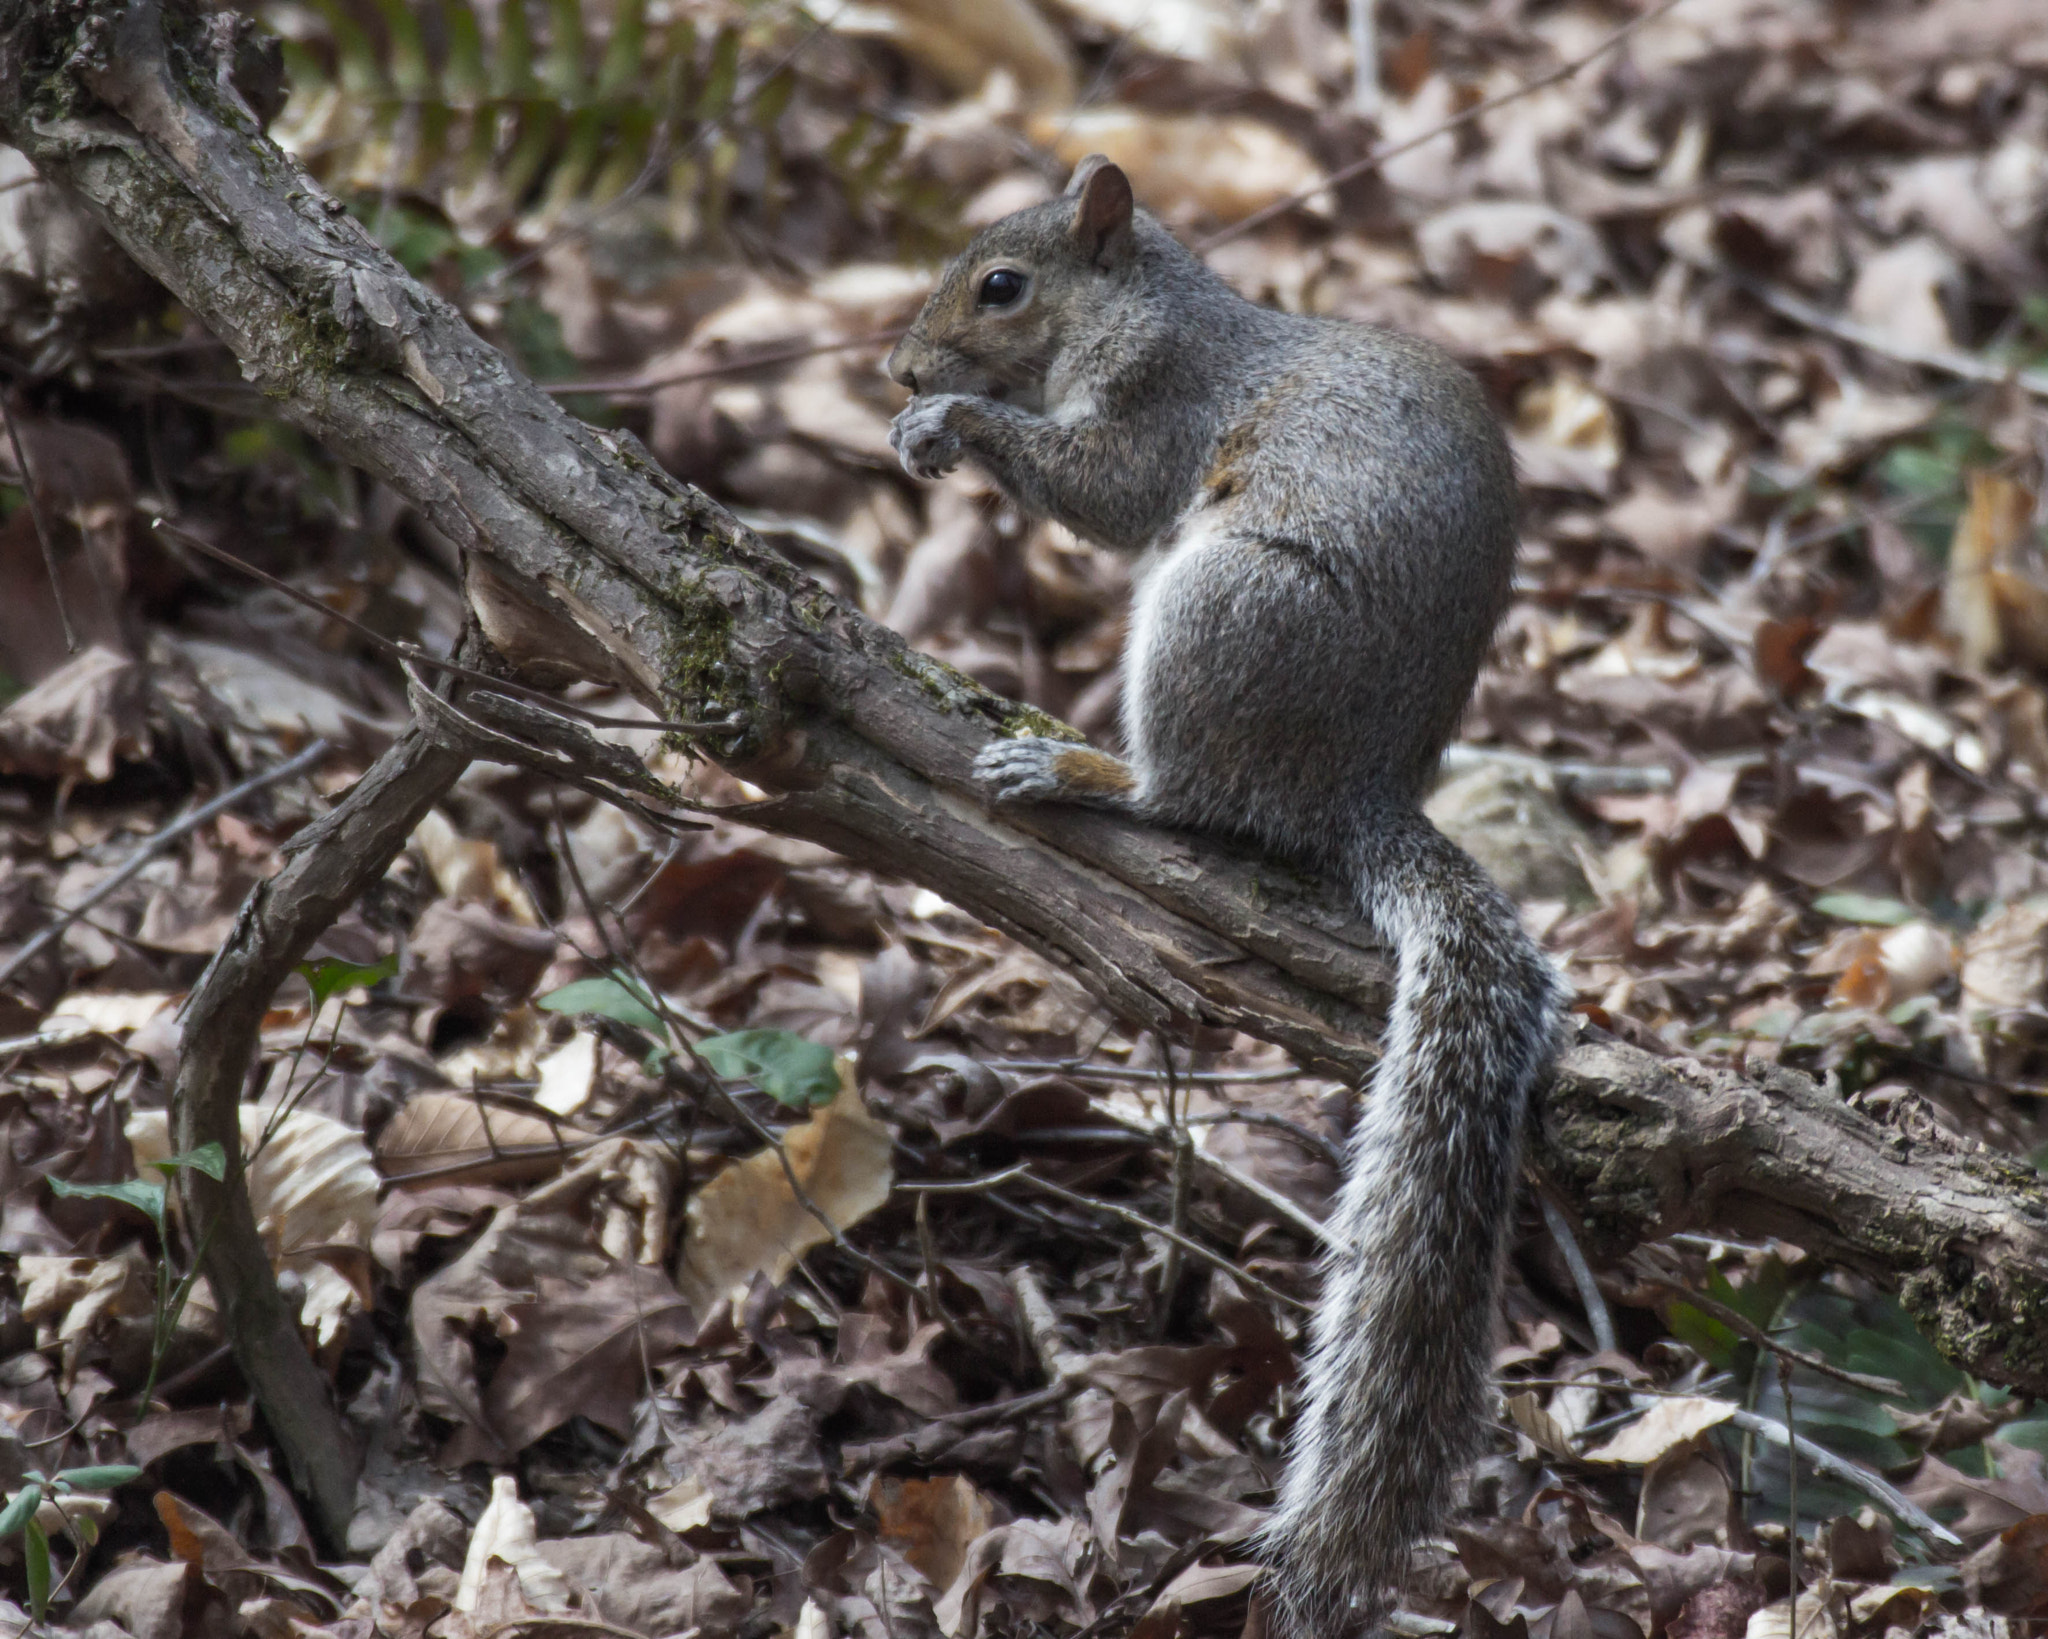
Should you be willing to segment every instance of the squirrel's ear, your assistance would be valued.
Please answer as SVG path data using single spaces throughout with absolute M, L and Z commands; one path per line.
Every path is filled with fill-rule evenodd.
M 1099 266 L 1108 267 L 1128 250 L 1131 242 L 1134 201 L 1129 181 L 1122 169 L 1103 155 L 1092 155 L 1079 162 L 1066 190 L 1066 196 L 1076 201 L 1070 231 L 1087 256 Z

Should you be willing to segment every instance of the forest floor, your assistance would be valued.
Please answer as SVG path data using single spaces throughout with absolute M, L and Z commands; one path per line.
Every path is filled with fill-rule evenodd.
M 163 1195 L 166 1098 L 185 994 L 256 881 L 405 724 L 403 674 L 339 617 L 447 652 L 463 618 L 453 547 L 387 493 L 284 426 L 176 304 L 0 149 L 0 687 L 0 1490 L 0 1618 L 118 1636 L 625 1633 L 720 1639 L 1177 1639 L 1245 1630 L 1326 1208 L 1357 1097 L 1248 1038 L 1195 1050 L 1123 1028 L 1067 976 L 932 893 L 725 819 L 676 839 L 523 769 L 477 764 L 272 1006 L 245 1122 L 258 1220 L 368 1454 L 349 1541 L 318 1553 L 200 1285 L 170 1301 L 194 1248 Z M 971 473 L 912 485 L 886 444 L 900 396 L 877 362 L 967 229 L 1046 195 L 1096 150 L 1246 295 L 1429 335 L 1472 365 L 1513 433 L 1526 495 L 1518 591 L 1431 812 L 1506 884 L 1594 1022 L 1656 1051 L 1823 1074 L 1849 1103 L 2048 1164 L 2048 606 L 2039 493 L 2048 443 L 2048 39 L 2036 0 L 1678 0 L 1591 62 L 1241 231 L 1255 211 L 1585 57 L 1636 14 L 1588 0 L 1381 0 L 1363 99 L 1343 8 L 1307 0 L 900 0 L 800 10 L 702 0 L 540 8 L 274 6 L 292 88 L 273 129 L 379 237 L 581 416 L 625 429 L 837 592 L 982 682 L 1113 740 L 1128 566 L 1008 507 Z M 1525 1639 L 1992 1639 L 2048 1618 L 2048 1414 L 1946 1364 L 1884 1291 L 1789 1244 L 1682 1237 L 1579 1281 L 1576 1247 L 1530 1196 L 1521 1209 L 1501 1319 L 1499 1425 L 1442 1533 L 1417 1548 L 1395 1631 Z M 675 1023 L 728 1089 L 699 1108 L 659 1074 Z M 756 792 L 619 730 L 696 797 L 741 806 Z M 158 516 L 311 596 L 323 614 L 150 528 Z M 832 1244 L 791 1195 L 785 1159 L 859 1252 Z M 1840 1462 L 1786 1464 L 1787 1425 Z

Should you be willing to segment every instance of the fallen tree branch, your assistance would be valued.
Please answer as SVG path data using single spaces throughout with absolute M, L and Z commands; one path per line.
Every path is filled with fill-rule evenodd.
M 827 844 L 864 866 L 918 880 L 1063 965 L 1109 1007 L 1136 1024 L 1175 1031 L 1237 1029 L 1283 1046 L 1307 1067 L 1359 1081 L 1375 1063 L 1388 971 L 1344 896 L 1284 865 L 1078 810 L 991 815 L 967 778 L 972 755 L 995 731 L 1070 732 L 915 652 L 776 557 L 714 502 L 665 475 L 634 441 L 577 423 L 477 338 L 450 305 L 418 285 L 262 133 L 215 66 L 217 35 L 192 11 L 147 0 L 0 0 L 0 132 L 80 197 L 122 245 L 234 350 L 282 415 L 391 486 L 465 551 L 469 600 L 491 645 L 531 682 L 583 674 L 627 686 L 668 721 L 745 724 L 715 743 L 723 763 L 773 795 L 746 812 L 754 826 Z M 1977 1375 L 2048 1394 L 2048 1187 L 2015 1161 L 1885 1129 L 1806 1077 L 1777 1071 L 1756 1080 L 1686 1060 L 1662 1060 L 1588 1033 L 1565 1057 L 1537 1112 L 1534 1161 L 1583 1216 L 1596 1254 L 1681 1229 L 1782 1235 L 1891 1284 L 1948 1357 Z M 179 1142 L 237 1144 L 233 1106 L 260 1010 L 320 914 L 339 914 L 376 849 L 397 846 L 461 754 L 430 746 L 380 794 L 361 789 L 258 895 L 192 1008 L 229 1028 L 217 1040 L 190 1027 L 178 1087 Z M 240 1203 L 197 1180 L 196 1208 L 227 1209 L 222 1276 L 273 1351 L 291 1330 Z M 301 1365 L 250 1381 L 330 1526 L 337 1480 L 305 1472 L 277 1396 L 304 1390 Z
M 250 894 L 229 937 L 195 987 L 185 1007 L 179 1065 L 171 1100 L 174 1148 L 184 1152 L 212 1142 L 237 1161 L 220 1183 L 195 1166 L 178 1169 L 186 1222 L 204 1248 L 202 1263 L 236 1359 L 286 1457 L 294 1489 L 312 1505 L 314 1526 L 331 1552 L 343 1548 L 354 1505 L 358 1460 L 354 1439 L 332 1404 L 324 1375 L 301 1341 L 297 1316 L 279 1290 L 241 1178 L 239 1105 L 269 1001 L 316 938 L 383 873 L 423 816 L 450 788 L 470 761 L 466 752 L 448 750 L 416 726 L 397 738 L 337 807 L 290 839 L 282 868 Z

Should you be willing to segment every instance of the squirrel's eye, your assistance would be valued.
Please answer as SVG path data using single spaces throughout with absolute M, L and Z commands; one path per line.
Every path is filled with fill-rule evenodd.
M 1019 299 L 1025 289 L 1025 278 L 1020 272 L 1005 268 L 997 268 L 984 276 L 978 291 L 978 301 L 981 306 L 1000 307 L 1011 305 Z

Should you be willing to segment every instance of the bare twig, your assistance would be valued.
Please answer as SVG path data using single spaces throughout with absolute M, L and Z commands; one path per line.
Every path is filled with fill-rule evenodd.
M 1009 1284 L 1018 1301 L 1020 1315 L 1026 1336 L 1052 1388 L 1061 1388 L 1076 1374 L 1080 1357 L 1066 1346 L 1059 1329 L 1056 1315 L 1034 1271 L 1027 1265 L 1020 1265 L 1010 1275 Z
M 1882 357 L 1975 382 L 1994 385 L 2015 384 L 2035 397 L 2048 398 L 2048 370 L 2003 365 L 1954 350 L 1920 347 L 1877 328 L 1831 312 L 1789 292 L 1743 276 L 1736 283 L 1781 316 Z
M 687 369 L 646 376 L 545 383 L 542 390 L 557 396 L 585 394 L 621 397 L 646 395 L 673 386 L 747 372 L 837 352 L 893 344 L 904 332 L 899 328 L 832 342 L 801 344 L 766 350 Z
M 1073 1191 L 1040 1177 L 1021 1166 L 1010 1170 L 1006 1176 L 1078 1207 L 1116 1217 L 1147 1232 L 1161 1236 L 1277 1304 L 1302 1312 L 1312 1312 L 1312 1306 L 1288 1295 L 1256 1277 L 1229 1258 L 1130 1207 Z
M 79 643 L 64 597 L 55 552 L 54 538 L 46 516 L 7 395 L 0 391 L 0 419 L 4 421 L 17 468 L 20 474 L 30 516 L 44 561 L 49 583 L 68 653 L 77 653 Z
M 1315 184 L 1271 203 L 1201 242 L 1194 249 L 1203 255 L 1245 236 L 1274 219 L 1355 178 L 1370 173 L 1392 159 L 1475 122 L 1506 105 L 1572 77 L 1613 50 L 1640 29 L 1673 9 L 1683 0 L 1663 0 L 1603 38 L 1589 50 L 1549 72 L 1474 105 L 1415 136 L 1377 148 L 1359 160 L 1342 167 Z
M 1224 1086 L 1270 1084 L 1316 1078 L 1313 1073 L 1296 1068 L 1235 1072 L 1181 1072 L 1172 1076 L 1166 1071 L 1101 1064 L 1077 1060 L 1027 1060 L 987 1059 L 987 1067 L 996 1071 L 1024 1074 L 1065 1074 L 1081 1080 L 1099 1080 L 1155 1084 L 1169 1083 Z
M 1786 1345 L 1731 1307 L 1681 1284 L 1654 1278 L 1647 1283 L 1703 1313 L 1768 1352 L 1822 1375 L 1889 1399 L 1902 1400 L 1908 1396 L 1907 1388 L 1892 1379 L 1839 1367 L 1821 1357 Z
M 1732 1425 L 1797 1454 L 1818 1473 L 1861 1489 L 1926 1538 L 1944 1547 L 1961 1548 L 1962 1540 L 1883 1479 L 1788 1428 L 1784 1422 L 1738 1407 L 1728 1420 Z
M 153 528 L 291 598 L 324 618 L 338 622 L 372 646 L 405 664 L 424 666 L 447 675 L 530 699 L 591 725 L 696 735 L 733 735 L 746 728 L 743 718 L 714 722 L 676 722 L 653 718 L 622 718 L 595 713 L 542 690 L 431 654 L 419 646 L 394 640 L 326 604 L 313 595 L 224 550 L 159 516 L 151 520 Z
M 128 855 L 116 870 L 96 884 L 76 905 L 63 909 L 56 919 L 23 945 L 0 968 L 1 985 L 57 940 L 72 923 L 136 876 L 153 859 L 187 835 L 255 793 L 313 768 L 331 748 L 325 739 L 316 739 L 290 758 L 237 784 L 153 834 Z
M 1547 1193 L 1538 1186 L 1536 1194 L 1548 1230 L 1571 1275 L 1599 1349 L 1604 1352 L 1616 1352 L 1619 1344 L 1611 1312 L 1580 1246 L 1563 1214 Z
M 1553 760 L 1502 747 L 1458 743 L 1448 747 L 1441 762 L 1445 773 L 1453 774 L 1490 766 L 1512 769 L 1548 786 L 1563 784 L 1587 793 L 1617 792 L 1624 793 L 1668 791 L 1676 784 L 1671 768 L 1658 764 L 1609 764 L 1567 759 Z
M 1347 0 L 1347 26 L 1353 57 L 1352 109 L 1360 118 L 1376 119 L 1381 111 L 1382 98 L 1379 82 L 1379 54 L 1374 0 Z
M 1273 1213 L 1309 1237 L 1320 1247 L 1335 1248 L 1338 1243 L 1330 1230 L 1295 1203 L 1236 1166 L 1188 1142 L 1185 1148 L 1193 1161 L 1212 1170 L 1228 1182 L 1252 1196 Z M 1169 1151 L 1176 1160 L 1176 1190 L 1181 1182 L 1179 1170 L 1184 1144 L 1184 1126 L 1199 1118 L 1184 1118 L 1179 1125 L 1150 1122 L 1092 1097 L 1089 1102 L 1091 1111 L 1134 1135 Z

